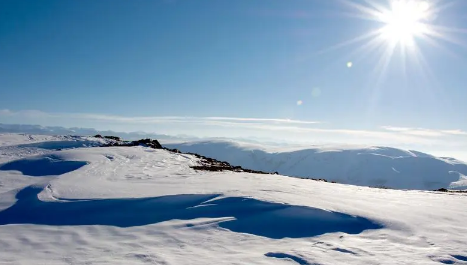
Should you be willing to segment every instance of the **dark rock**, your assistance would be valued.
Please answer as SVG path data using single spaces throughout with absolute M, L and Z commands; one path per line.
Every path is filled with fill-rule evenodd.
M 98 134 L 93 137 L 97 138 L 103 138 L 103 136 L 99 134 Z
M 143 139 L 136 141 L 131 142 L 130 144 L 134 146 L 142 145 L 156 149 L 163 149 L 162 145 L 156 140 L 152 140 L 148 138 L 147 139 Z
M 104 138 L 113 140 L 117 141 L 121 141 L 121 138 L 116 136 L 104 136 Z
M 449 190 L 445 188 L 441 188 L 434 191 L 440 192 L 451 193 L 467 193 L 467 190 Z
M 129 141 L 121 141 L 119 137 L 109 136 L 104 136 L 104 138 L 115 140 L 116 141 L 108 143 L 103 147 L 116 146 L 126 147 L 131 146 L 139 146 L 141 145 L 156 149 L 164 149 L 160 143 L 156 140 L 152 140 L 148 138 L 135 141 L 127 142 Z
M 258 174 L 272 174 L 268 172 L 267 172 L 245 169 L 240 166 L 233 166 L 231 165 L 227 162 L 223 161 L 219 161 L 215 159 L 202 156 L 197 154 L 189 153 L 190 154 L 195 156 L 200 159 L 200 165 L 190 167 L 196 170 L 209 171 L 213 171 L 217 172 L 221 171 L 225 171 L 242 172 Z
M 176 149 L 165 149 L 167 150 L 174 153 L 182 153 L 180 150 Z

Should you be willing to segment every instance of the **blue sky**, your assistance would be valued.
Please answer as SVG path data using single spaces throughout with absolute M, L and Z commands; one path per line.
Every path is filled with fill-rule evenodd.
M 347 0 L 234 0 L 165 0 L 155 1 L 65 0 L 26 1 L 4 0 L 0 2 L 0 122 L 87 127 L 131 131 L 138 130 L 178 134 L 195 134 L 201 136 L 250 136 L 270 138 L 293 138 L 300 141 L 384 144 L 454 154 L 467 150 L 467 95 L 465 70 L 467 66 L 467 35 L 461 29 L 467 22 L 465 1 L 429 1 L 430 17 L 420 22 L 430 27 L 430 34 L 414 34 L 416 48 L 398 41 L 392 55 L 388 56 L 388 47 L 396 40 L 378 35 L 353 42 L 348 41 L 387 26 L 387 22 L 377 21 L 369 10 L 392 10 L 388 0 L 373 1 Z

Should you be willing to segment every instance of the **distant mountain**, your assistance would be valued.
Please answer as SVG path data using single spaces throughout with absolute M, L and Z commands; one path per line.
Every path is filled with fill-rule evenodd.
M 98 130 L 91 128 L 80 128 L 76 127 L 68 128 L 56 126 L 25 125 L 23 124 L 0 124 L 0 133 L 22 133 L 40 135 L 71 135 L 90 136 L 98 134 L 105 135 L 109 135 L 118 136 L 124 139 L 129 140 L 135 140 L 143 138 L 161 139 L 170 140 L 178 140 L 182 139 L 187 140 L 193 140 L 199 138 L 188 136 L 172 136 L 163 134 L 159 134 L 142 132 L 119 132 L 107 130 L 105 131 Z
M 346 184 L 403 189 L 413 189 L 430 190 L 442 188 L 467 189 L 467 164 L 452 158 L 441 158 L 420 152 L 387 147 L 362 147 L 316 146 L 300 150 L 287 151 L 264 148 L 258 145 L 254 146 L 231 141 L 200 141 L 165 145 L 170 148 L 176 148 L 184 152 L 191 152 L 221 160 L 250 169 L 272 172 L 278 172 L 283 175 L 314 178 L 321 178 Z

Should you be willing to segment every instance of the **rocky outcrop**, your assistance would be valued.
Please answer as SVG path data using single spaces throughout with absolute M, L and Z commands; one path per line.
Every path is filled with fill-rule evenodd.
M 160 143 L 156 140 L 153 140 L 148 138 L 135 141 L 126 141 L 116 140 L 111 138 L 107 138 L 112 140 L 114 140 L 102 146 L 106 147 L 110 147 L 119 146 L 123 147 L 138 146 L 144 146 L 149 147 L 155 149 L 164 149 Z M 105 139 L 108 136 L 104 136 Z
M 467 190 L 449 190 L 445 188 L 439 188 L 441 189 L 433 190 L 438 192 L 453 193 L 467 193 Z
M 106 136 L 102 137 L 104 138 L 116 141 L 121 141 L 121 138 L 116 136 Z
M 104 139 L 108 139 L 116 141 L 121 141 L 121 138 L 116 136 L 103 136 L 99 134 L 95 135 L 92 137 Z
M 156 140 L 154 138 L 154 140 L 147 138 L 148 139 L 143 139 L 136 141 L 132 141 L 130 144 L 134 146 L 142 145 L 145 146 L 150 147 L 154 149 L 163 149 L 162 145 Z
M 224 171 L 243 172 L 259 174 L 279 174 L 276 172 L 272 173 L 268 172 L 246 169 L 239 166 L 232 166 L 227 162 L 218 160 L 193 153 L 184 153 L 187 154 L 192 155 L 200 159 L 199 161 L 199 165 L 193 166 L 191 167 L 196 170 L 211 171 Z M 102 146 L 105 147 L 121 147 L 142 146 L 149 147 L 155 149 L 161 149 L 166 150 L 173 153 L 183 153 L 177 149 L 171 149 L 163 147 L 157 140 L 148 138 L 135 141 L 121 141 L 121 139 L 117 137 L 114 137 L 97 135 L 93 137 L 100 138 L 104 138 L 113 140 Z
M 191 167 L 196 170 L 211 171 L 225 171 L 242 172 L 258 174 L 279 174 L 276 172 L 273 173 L 261 171 L 246 169 L 245 169 L 240 166 L 233 166 L 231 165 L 227 162 L 223 161 L 219 161 L 215 159 L 206 157 L 198 154 L 192 153 L 186 153 L 194 156 L 200 159 L 199 164 L 200 162 L 200 165 L 194 166 Z

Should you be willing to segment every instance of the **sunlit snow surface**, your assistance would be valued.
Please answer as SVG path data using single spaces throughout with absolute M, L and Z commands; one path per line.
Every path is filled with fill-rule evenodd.
M 432 190 L 443 188 L 460 189 L 467 189 L 467 164 L 452 158 L 441 158 L 415 151 L 387 147 L 369 146 L 305 146 L 293 148 L 278 148 L 247 144 L 239 142 L 214 140 L 215 141 L 203 141 L 166 144 L 171 148 L 176 148 L 186 152 L 192 152 L 211 157 L 250 169 L 272 172 L 278 172 L 284 175 L 311 178 L 321 178 L 345 184 L 376 187 L 384 187 L 400 189 L 409 189 Z
M 86 147 L 58 150 L 17 146 L 32 143 L 23 136 L 17 136 L 14 145 L 4 144 L 0 152 L 0 264 L 321 264 L 467 264 L 467 229 L 466 196 L 433 192 L 388 190 L 319 182 L 274 175 L 262 175 L 226 172 L 198 172 L 191 169 L 197 162 L 196 157 L 140 147 Z M 61 141 L 64 139 L 46 139 L 43 141 Z M 56 165 L 60 171 L 50 171 Z

